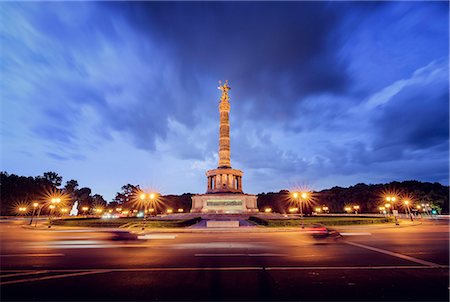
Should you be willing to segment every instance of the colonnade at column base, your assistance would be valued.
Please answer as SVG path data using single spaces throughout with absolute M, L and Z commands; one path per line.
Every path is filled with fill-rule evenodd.
M 242 171 L 230 168 L 219 168 L 217 169 L 210 170 L 206 172 L 207 180 L 207 193 L 243 193 L 242 186 L 242 179 L 243 173 Z

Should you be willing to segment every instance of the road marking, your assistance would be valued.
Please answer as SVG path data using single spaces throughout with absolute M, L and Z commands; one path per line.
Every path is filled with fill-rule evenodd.
M 65 254 L 59 253 L 38 253 L 32 254 L 32 253 L 30 254 L 14 254 L 4 255 L 0 255 L 0 257 L 56 257 L 65 256 Z
M 446 267 L 445 266 L 431 262 L 423 260 L 409 256 L 398 253 L 393 252 L 382 249 L 369 246 L 366 245 L 353 242 L 346 241 L 345 243 L 351 245 L 362 248 L 374 251 L 392 256 L 406 260 L 424 265 L 438 268 L 442 267 Z
M 194 254 L 195 257 L 248 257 L 283 257 L 288 255 L 286 254 L 264 253 L 255 254 L 245 253 L 244 253 L 206 253 L 202 254 Z
M 139 234 L 138 239 L 175 239 L 176 237 L 176 235 L 171 235 L 153 234 L 148 234 L 146 235 L 140 235 Z
M 339 266 L 333 267 L 334 266 L 328 267 L 323 267 L 319 266 L 317 267 L 266 267 L 265 270 L 281 270 L 279 271 L 286 270 L 379 270 L 402 269 L 434 269 L 438 267 L 422 266 L 345 266 L 337 267 Z M 438 268 L 448 268 L 448 266 L 441 266 Z
M 110 272 L 110 270 L 106 270 L 102 269 L 103 270 L 92 270 L 85 272 L 72 273 L 60 275 L 49 276 L 26 279 L 23 279 L 10 281 L 0 282 L 0 285 L 5 285 L 21 283 L 30 282 L 40 281 L 44 280 L 55 279 L 70 277 L 82 276 L 87 275 L 105 273 Z
M 20 276 L 33 275 L 37 274 L 48 273 L 48 271 L 44 270 L 40 270 L 38 271 L 26 272 L 16 273 L 12 274 L 0 275 L 0 278 L 16 277 Z
M 351 233 L 339 233 L 340 235 L 345 236 L 353 236 L 368 235 L 372 235 L 372 233 L 364 232 L 353 232 Z

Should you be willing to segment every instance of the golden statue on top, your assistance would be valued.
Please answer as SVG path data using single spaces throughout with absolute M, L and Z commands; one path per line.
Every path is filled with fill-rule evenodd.
M 219 86 L 217 88 L 222 91 L 221 101 L 229 102 L 229 98 L 228 91 L 232 88 L 228 85 L 228 81 L 227 79 L 223 85 L 222 86 L 222 81 L 219 80 Z

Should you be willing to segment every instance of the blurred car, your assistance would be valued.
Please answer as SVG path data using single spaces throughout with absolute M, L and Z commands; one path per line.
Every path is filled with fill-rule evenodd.
M 121 241 L 134 240 L 138 240 L 138 235 L 127 231 L 111 231 L 112 236 L 111 237 L 110 239 L 112 240 Z
M 338 231 L 330 229 L 322 225 L 318 224 L 313 224 L 315 225 L 307 225 L 302 228 L 302 232 L 304 232 L 312 235 L 312 237 L 316 239 L 331 238 L 337 239 L 342 237 Z

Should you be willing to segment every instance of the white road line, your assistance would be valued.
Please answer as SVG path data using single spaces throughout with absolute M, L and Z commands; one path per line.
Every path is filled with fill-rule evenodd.
M 345 243 L 351 245 L 362 248 L 374 251 L 392 256 L 406 260 L 424 265 L 438 268 L 442 267 L 446 267 L 445 266 L 431 262 L 423 260 L 409 256 L 398 253 L 393 252 L 382 249 L 369 246 L 366 245 L 353 242 L 346 241 Z
M 175 239 L 176 237 L 176 235 L 171 235 L 153 234 L 148 234 L 146 235 L 140 235 L 139 234 L 138 239 Z
M 286 270 L 380 270 L 401 269 L 434 269 L 437 267 L 423 266 L 350 266 L 332 267 L 334 266 L 328 267 L 323 267 L 320 266 L 316 267 L 266 267 L 265 270 L 281 270 L 279 271 Z M 448 268 L 448 266 L 442 266 L 438 268 Z
M 372 235 L 372 233 L 364 232 L 358 232 L 344 233 L 346 232 L 342 233 L 340 232 L 339 234 L 343 236 L 353 236 L 368 235 Z
M 283 257 L 288 255 L 286 254 L 264 253 L 255 254 L 245 253 L 204 253 L 202 254 L 194 254 L 195 257 Z
M 59 253 L 38 253 L 32 254 L 34 253 L 31 253 L 27 254 L 14 254 L 4 255 L 0 255 L 0 257 L 58 257 L 65 256 L 65 254 Z
M 25 272 L 9 274 L 4 275 L 0 275 L 0 278 L 15 277 L 22 276 L 31 275 L 47 273 L 49 272 L 45 270 L 41 270 L 39 271 Z
M 32 282 L 45 280 L 54 279 L 64 278 L 69 277 L 73 277 L 87 275 L 105 273 L 110 272 L 110 270 L 90 270 L 92 271 L 84 272 L 72 273 L 68 274 L 58 275 L 49 276 L 26 279 L 23 279 L 10 281 L 0 282 L 0 285 L 5 285 L 21 283 Z

